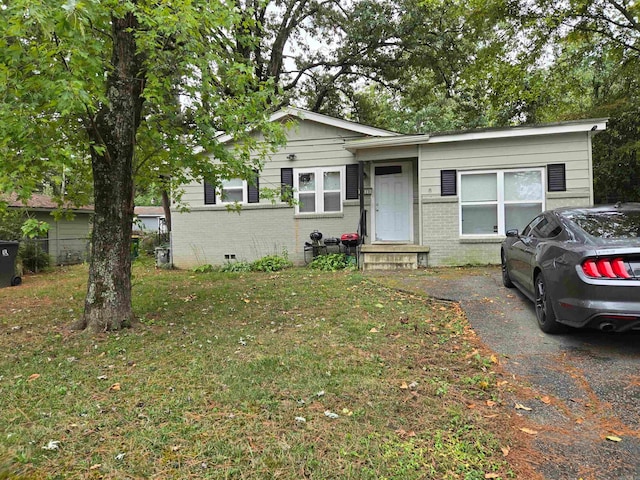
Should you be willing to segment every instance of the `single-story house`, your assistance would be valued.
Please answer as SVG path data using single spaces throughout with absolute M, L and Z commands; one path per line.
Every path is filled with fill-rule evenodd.
M 135 231 L 152 232 L 162 234 L 166 233 L 166 226 L 164 209 L 160 206 L 136 206 L 134 210 L 134 223 L 133 230 Z
M 305 245 L 310 233 L 317 230 L 326 238 L 353 232 L 362 236 L 361 263 L 364 268 L 384 268 L 499 263 L 499 245 L 509 228 L 522 228 L 539 211 L 566 205 L 593 205 L 591 138 L 594 134 L 606 128 L 606 119 L 590 119 L 549 124 L 414 135 L 404 135 L 294 108 L 287 108 L 273 115 L 272 121 L 296 121 L 295 126 L 287 131 L 287 143 L 266 161 L 255 185 L 240 179 L 228 179 L 216 188 L 204 183 L 194 182 L 184 187 L 183 201 L 189 205 L 189 212 L 173 210 L 172 255 L 174 265 L 187 268 L 202 264 L 220 264 L 232 260 L 253 260 L 269 254 L 287 253 L 292 262 L 301 263 L 305 260 Z M 296 202 L 263 200 L 258 192 L 262 186 L 291 188 Z M 235 201 L 243 204 L 240 213 L 229 211 L 228 203 Z
M 33 194 L 26 205 L 19 201 L 14 194 L 5 199 L 10 209 L 25 209 L 31 218 L 48 223 L 50 227 L 46 237 L 33 240 L 50 255 L 53 264 L 59 265 L 80 263 L 86 260 L 89 254 L 89 240 L 92 227 L 94 210 L 92 206 L 69 207 L 65 210 L 71 213 L 73 217 L 64 216 L 58 219 L 53 216 L 53 212 L 58 209 L 57 203 L 49 196 L 42 194 Z

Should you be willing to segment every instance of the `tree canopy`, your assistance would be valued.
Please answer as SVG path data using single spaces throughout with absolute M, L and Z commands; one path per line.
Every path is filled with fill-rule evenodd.
M 0 121 L 4 125 L 0 138 L 0 190 L 27 198 L 45 181 L 58 185 L 59 201 L 86 204 L 92 191 L 95 210 L 91 263 L 84 319 L 80 326 L 98 330 L 118 329 L 132 320 L 129 248 L 135 188 L 162 176 L 180 184 L 191 178 L 212 180 L 249 174 L 261 158 L 248 152 L 256 145 L 247 132 L 259 126 L 267 138 L 277 141 L 278 133 L 267 121 L 269 105 L 274 101 L 274 81 L 256 78 L 252 64 L 240 53 L 241 47 L 253 45 L 257 38 L 237 33 L 254 25 L 233 6 L 223 2 L 84 2 L 72 0 L 62 4 L 46 0 L 1 2 L 0 27 L 5 34 L 0 41 Z M 215 139 L 223 131 L 240 141 L 232 154 Z M 201 150 L 216 156 L 221 162 L 211 163 Z

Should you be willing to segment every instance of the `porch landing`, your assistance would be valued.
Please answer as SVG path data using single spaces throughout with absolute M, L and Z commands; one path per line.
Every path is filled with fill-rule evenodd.
M 387 270 L 416 269 L 419 267 L 426 267 L 428 263 L 428 254 L 431 249 L 427 246 L 408 244 L 366 244 L 360 246 L 360 251 L 363 270 Z

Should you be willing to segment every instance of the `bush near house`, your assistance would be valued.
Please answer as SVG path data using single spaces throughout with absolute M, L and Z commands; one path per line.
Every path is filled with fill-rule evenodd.
M 25 231 L 25 226 L 32 225 L 35 221 L 37 227 L 42 228 L 39 222 L 28 218 L 27 214 L 21 209 L 10 209 L 0 213 L 0 240 L 21 241 L 16 262 L 18 272 L 21 276 L 23 271 L 34 272 L 39 272 L 45 270 L 51 266 L 51 258 L 47 252 L 39 245 L 36 231 L 31 238 L 27 238 L 26 233 L 32 233 L 28 228 Z M 46 230 L 43 235 L 46 237 Z
M 37 241 L 23 240 L 20 245 L 18 252 L 18 259 L 20 263 L 25 271 L 37 273 L 37 272 L 41 272 L 47 269 L 51 266 L 51 256 L 39 245 Z

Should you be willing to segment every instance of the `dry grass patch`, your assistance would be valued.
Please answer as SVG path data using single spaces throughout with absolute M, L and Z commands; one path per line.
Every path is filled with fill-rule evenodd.
M 321 273 L 300 269 L 270 274 L 252 273 L 236 274 L 157 271 L 144 262 L 135 266 L 134 307 L 140 323 L 123 332 L 91 336 L 66 329 L 81 313 L 87 269 L 79 267 L 28 278 L 22 287 L 0 290 L 0 420 L 2 436 L 0 450 L 5 476 L 36 478 L 333 478 L 464 479 L 509 478 L 516 476 L 502 453 L 507 442 L 494 362 L 480 352 L 459 307 L 372 284 L 358 273 Z

